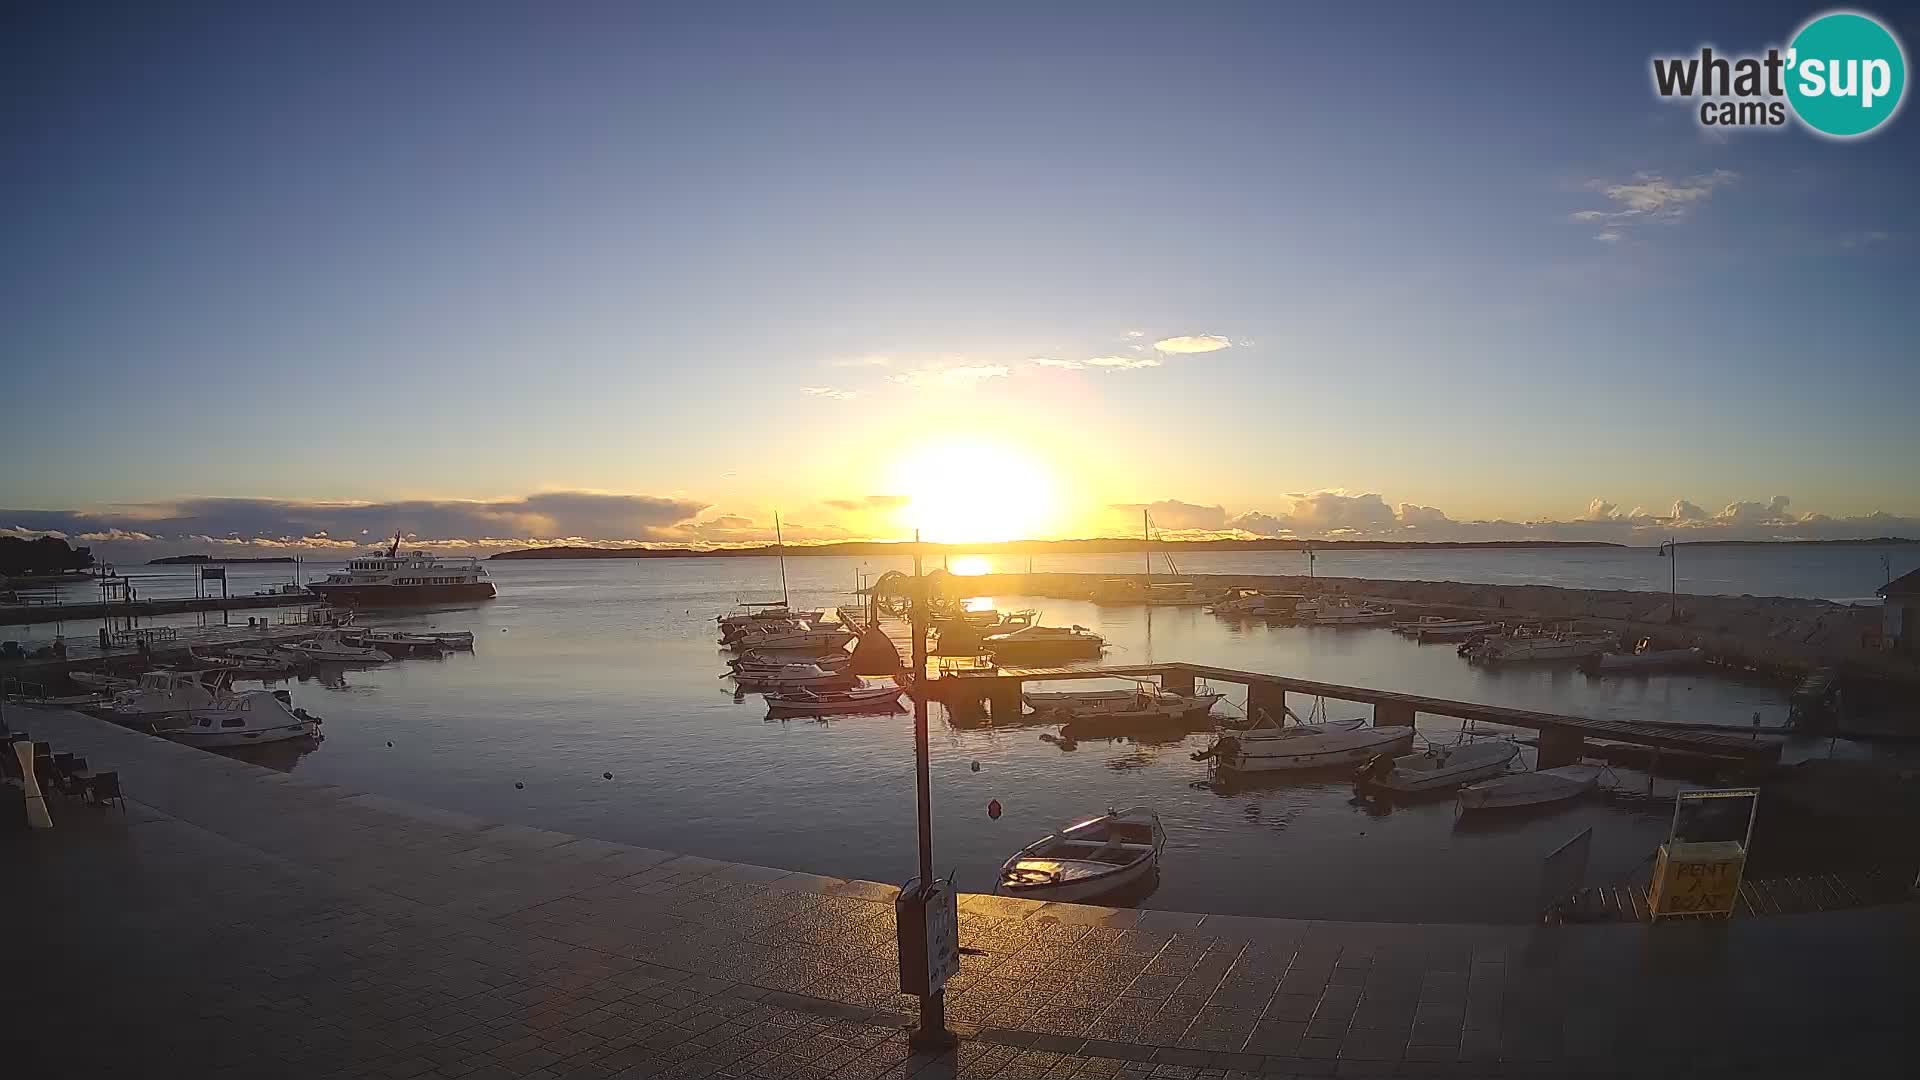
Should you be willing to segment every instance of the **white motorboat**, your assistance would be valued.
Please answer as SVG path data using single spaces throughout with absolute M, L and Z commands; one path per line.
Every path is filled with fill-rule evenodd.
M 136 725 L 162 725 L 179 720 L 192 712 L 221 708 L 231 696 L 229 688 L 232 673 L 224 670 L 187 672 L 162 669 L 143 673 L 134 688 L 114 695 L 107 707 L 107 717 L 117 722 Z
M 816 655 L 802 655 L 790 652 L 766 653 L 750 650 L 727 660 L 729 668 L 758 667 L 773 667 L 806 663 L 832 669 L 844 669 L 852 663 L 852 655 L 842 649 Z
M 189 648 L 189 657 L 195 666 L 207 669 L 225 669 L 240 675 L 256 677 L 288 673 L 294 666 L 290 659 L 270 654 L 257 657 L 243 657 L 230 654 L 210 656 L 200 654 Z
M 1293 617 L 1302 598 L 1294 594 L 1271 594 L 1243 588 L 1231 589 L 1226 598 L 1216 600 L 1208 610 L 1212 614 L 1224 616 L 1267 617 Z
M 837 628 L 808 629 L 804 628 L 791 628 L 783 630 L 770 630 L 744 633 L 728 643 L 729 647 L 740 652 L 755 650 L 776 651 L 806 651 L 819 654 L 842 648 L 856 638 L 851 632 Z
M 896 684 L 867 684 L 856 681 L 856 686 L 838 690 L 822 690 L 799 687 L 784 689 L 767 694 L 765 698 L 771 713 L 831 714 L 895 708 L 903 688 Z
M 1509 773 L 1461 787 L 1457 795 L 1458 804 L 1465 810 L 1489 810 L 1544 805 L 1578 798 L 1596 789 L 1603 768 L 1597 766 L 1576 764 L 1538 771 Z
M 1290 725 L 1276 721 L 1262 709 L 1249 726 L 1221 733 L 1208 748 L 1194 757 L 1213 760 L 1219 768 L 1240 774 L 1312 770 L 1360 764 L 1377 756 L 1410 749 L 1414 735 L 1413 726 L 1370 727 L 1361 719 L 1305 724 L 1297 721 Z
M 1615 647 L 1617 640 L 1613 634 L 1532 631 L 1485 638 L 1462 648 L 1461 652 L 1470 662 L 1490 664 L 1536 661 L 1578 660 L 1602 654 Z
M 426 631 L 416 633 L 414 636 L 438 639 L 454 649 L 470 651 L 474 648 L 475 636 L 471 631 L 441 632 Z
M 1023 848 L 1003 864 L 995 891 L 1002 895 L 1032 899 L 1077 902 L 1097 898 L 1141 882 L 1154 875 L 1166 836 L 1157 815 L 1144 808 L 1134 807 L 1072 825 Z
M 1518 745 L 1503 739 L 1486 739 L 1453 746 L 1436 747 L 1417 753 L 1396 757 L 1381 756 L 1363 768 L 1356 780 L 1357 786 L 1404 794 L 1413 794 L 1444 790 L 1498 775 L 1506 769 L 1518 752 Z
M 320 720 L 299 709 L 294 709 L 282 694 L 268 691 L 248 691 L 231 695 L 220 707 L 194 712 L 185 726 L 161 731 L 167 738 L 189 745 L 212 748 L 246 746 L 317 736 Z
M 370 663 L 376 664 L 388 662 L 392 659 L 391 655 L 376 648 L 350 645 L 343 640 L 339 630 L 327 630 L 316 634 L 311 638 L 285 645 L 284 649 L 312 660 L 330 662 Z
M 1310 616 L 1303 612 L 1302 616 L 1315 625 L 1360 625 L 1390 622 L 1395 614 L 1394 608 L 1368 603 L 1356 603 L 1344 599 L 1333 601 L 1323 599 L 1312 611 Z
M 803 616 L 818 617 L 822 612 L 796 613 L 791 611 L 786 600 L 780 601 L 743 603 L 740 610 L 716 617 L 716 622 L 723 633 L 748 626 L 773 622 L 786 622 L 803 621 Z
M 1108 701 L 1088 709 L 1069 707 L 1054 710 L 1050 715 L 1064 722 L 1063 733 L 1071 738 L 1099 737 L 1128 734 L 1146 729 L 1174 726 L 1187 727 L 1206 718 L 1213 707 L 1225 695 L 1217 693 L 1184 694 L 1161 690 L 1148 686 L 1136 691 L 1132 700 L 1115 707 Z
M 1088 691 L 1028 692 L 1022 694 L 1023 701 L 1037 713 L 1045 713 L 1057 710 L 1093 711 L 1108 708 L 1117 709 L 1129 706 L 1140 696 L 1137 688 Z
M 859 684 L 859 678 L 843 670 L 826 669 L 812 663 L 802 663 L 768 667 L 740 667 L 729 674 L 741 687 L 800 688 L 847 687 Z
M 227 650 L 222 659 L 239 661 L 251 669 L 262 672 L 273 671 L 288 671 L 310 661 L 306 656 L 272 646 L 260 647 L 242 646 Z
M 1413 629 L 1407 634 L 1421 643 L 1459 641 L 1492 633 L 1499 629 L 1499 624 L 1485 620 L 1449 620 Z
M 1032 660 L 1096 658 L 1105 650 L 1105 639 L 1081 626 L 1066 628 L 1031 625 L 1013 631 L 988 635 L 982 641 L 981 649 L 1000 662 Z

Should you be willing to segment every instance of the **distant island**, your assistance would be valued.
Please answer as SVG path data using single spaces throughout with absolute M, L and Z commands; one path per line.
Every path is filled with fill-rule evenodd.
M 1152 550 L 1181 552 L 1258 551 L 1421 550 L 1544 548 L 1621 548 L 1627 545 L 1602 542 L 1521 541 L 1445 542 L 1287 540 L 1283 539 L 1223 539 L 1194 541 L 1154 541 Z M 613 548 L 570 546 L 520 549 L 494 554 L 492 560 L 709 558 L 718 557 L 770 557 L 783 553 L 775 544 L 749 547 L 704 549 L 672 547 L 652 548 Z M 1092 538 L 1052 541 L 1018 541 L 972 544 L 924 544 L 927 554 L 1029 555 L 1066 554 L 1139 553 L 1147 546 L 1140 538 Z M 787 557 L 900 555 L 911 554 L 912 541 L 851 541 L 820 544 L 785 546 L 784 553 Z
M 1792 545 L 1815 546 L 1867 546 L 1897 544 L 1917 544 L 1920 540 L 1890 536 L 1867 539 L 1785 540 L 1678 540 L 1679 546 L 1771 546 Z
M 169 565 L 214 563 L 229 564 L 279 563 L 293 563 L 297 560 L 292 557 L 226 558 L 217 558 L 204 554 L 188 554 L 151 559 L 146 565 Z

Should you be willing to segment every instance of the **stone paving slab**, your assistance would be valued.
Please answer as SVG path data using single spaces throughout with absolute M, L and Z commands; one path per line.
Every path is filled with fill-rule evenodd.
M 1920 928 L 1913 906 L 1707 925 L 1564 928 L 1314 922 L 1049 904 L 972 894 L 961 899 L 963 964 L 949 991 L 949 1019 L 969 1039 L 957 1056 L 914 1060 L 899 1033 L 916 1002 L 895 992 L 892 886 L 736 864 L 473 818 L 278 774 L 61 711 L 8 708 L 9 722 L 122 774 L 132 813 L 55 804 L 55 831 L 0 833 L 23 884 L 3 892 L 6 926 L 34 928 L 9 956 L 46 979 L 8 981 L 0 1006 L 50 1062 L 122 1068 L 191 1063 L 181 1074 L 383 1075 L 1078 1076 L 1660 1074 L 1846 1067 L 1846 1075 L 1876 1075 L 1913 1048 L 1905 1007 Z

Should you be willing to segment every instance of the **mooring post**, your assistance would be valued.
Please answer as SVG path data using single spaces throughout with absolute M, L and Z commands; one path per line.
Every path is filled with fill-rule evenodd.
M 1186 695 L 1192 695 L 1196 689 L 1196 679 L 1190 672 L 1174 669 L 1165 669 L 1160 674 L 1160 683 L 1164 690 Z
M 1584 739 L 1578 733 L 1543 727 L 1540 732 L 1537 744 L 1537 758 L 1536 769 L 1547 769 L 1578 763 L 1584 752 Z
M 1379 702 L 1375 704 L 1373 721 L 1375 727 L 1395 726 L 1410 726 L 1414 723 L 1415 711 L 1412 705 L 1404 703 Z
M 1263 710 L 1277 723 L 1284 723 L 1286 712 L 1286 693 L 1284 688 L 1263 682 L 1248 682 L 1247 711 L 1249 718 L 1257 718 Z

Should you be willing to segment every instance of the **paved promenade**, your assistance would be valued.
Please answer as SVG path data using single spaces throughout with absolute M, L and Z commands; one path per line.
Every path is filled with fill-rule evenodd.
M 56 830 L 0 829 L 6 1059 L 22 1076 L 725 1077 L 1219 1077 L 1224 1076 L 1907 1075 L 1920 925 L 1915 905 L 1711 924 L 1545 928 L 1304 922 L 962 898 L 963 970 L 948 995 L 961 1050 L 934 1059 L 909 1055 L 902 1032 L 914 1002 L 895 993 L 892 889 L 501 824 L 311 782 L 58 711 L 8 708 L 9 723 L 119 772 L 134 804 L 126 815 L 54 802 Z

